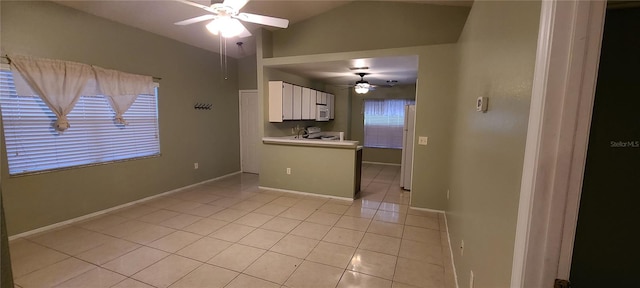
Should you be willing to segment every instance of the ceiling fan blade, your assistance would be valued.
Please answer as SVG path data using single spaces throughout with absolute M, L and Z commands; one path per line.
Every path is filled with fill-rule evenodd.
M 238 11 L 246 5 L 249 0 L 224 0 L 223 4 L 224 6 L 228 6 L 232 8 L 237 12 Z
M 279 18 L 273 17 L 254 14 L 248 13 L 240 13 L 234 18 L 248 22 L 253 23 L 282 28 L 287 28 L 290 20 Z
M 208 15 L 204 15 L 188 19 L 174 23 L 174 25 L 188 25 L 208 20 L 214 19 L 217 16 L 209 14 Z
M 215 13 L 215 10 L 212 9 L 208 6 L 204 5 L 194 2 L 186 0 L 173 0 L 184 4 L 186 4 L 195 7 L 197 7 L 213 13 Z

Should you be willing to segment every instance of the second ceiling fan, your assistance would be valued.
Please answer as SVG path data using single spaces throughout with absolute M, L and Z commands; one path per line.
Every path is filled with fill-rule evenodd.
M 249 0 L 225 0 L 221 3 L 215 3 L 209 6 L 185 0 L 175 0 L 179 2 L 206 10 L 211 14 L 196 17 L 174 23 L 176 25 L 187 25 L 209 20 L 213 20 L 205 26 L 210 32 L 216 35 L 220 35 L 225 38 L 240 37 L 248 37 L 252 35 L 240 21 L 282 28 L 287 28 L 290 20 L 256 14 L 240 12 L 240 9 L 244 7 Z

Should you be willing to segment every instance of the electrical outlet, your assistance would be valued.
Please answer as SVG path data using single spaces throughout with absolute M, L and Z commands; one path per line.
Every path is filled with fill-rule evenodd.
M 460 255 L 463 256 L 464 250 L 464 240 L 461 240 L 460 251 Z
M 199 167 L 199 165 L 196 161 L 194 164 L 194 169 L 198 169 Z
M 292 127 L 291 129 L 291 133 L 294 134 L 296 134 L 295 127 Z
M 289 175 L 291 174 L 291 168 L 286 168 L 286 174 Z
M 428 141 L 428 137 L 424 136 L 420 136 L 418 139 L 418 144 L 421 145 L 427 145 Z
M 470 272 L 469 288 L 473 288 L 474 286 L 474 273 L 472 269 Z
M 450 191 L 448 188 L 446 196 L 448 201 L 450 198 Z

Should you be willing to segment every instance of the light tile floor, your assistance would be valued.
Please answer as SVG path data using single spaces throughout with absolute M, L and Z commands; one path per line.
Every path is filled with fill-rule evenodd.
M 363 164 L 362 190 L 355 201 L 349 201 L 262 190 L 258 188 L 258 175 L 241 174 L 131 206 L 72 225 L 11 241 L 10 246 L 16 287 L 208 287 L 340 287 L 455 287 L 444 219 L 443 215 L 408 208 L 409 194 L 399 188 L 399 167 L 369 164 Z

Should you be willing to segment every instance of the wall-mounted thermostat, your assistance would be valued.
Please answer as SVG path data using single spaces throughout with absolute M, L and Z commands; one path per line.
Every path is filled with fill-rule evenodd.
M 477 99 L 477 103 L 476 110 L 479 112 L 486 112 L 488 108 L 488 98 L 486 97 L 478 97 Z

